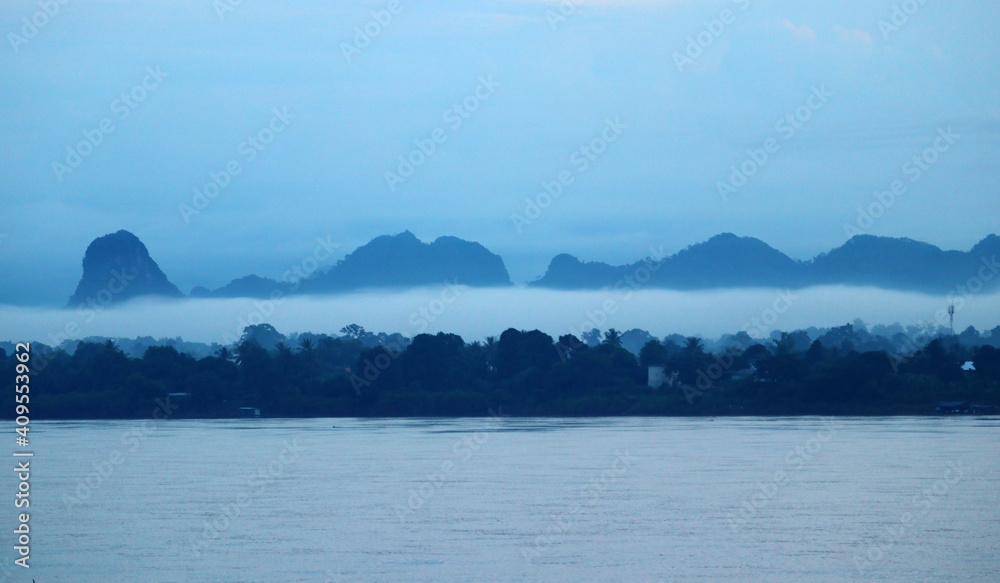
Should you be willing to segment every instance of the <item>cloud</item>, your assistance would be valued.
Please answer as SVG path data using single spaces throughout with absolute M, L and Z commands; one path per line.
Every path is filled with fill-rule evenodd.
M 804 24 L 800 25 L 796 25 L 786 18 L 781 21 L 781 26 L 792 32 L 796 39 L 805 42 L 811 42 L 816 40 L 816 33 L 812 28 Z
M 853 48 L 861 48 L 866 49 L 871 47 L 873 42 L 869 33 L 861 30 L 841 28 L 839 25 L 834 27 L 834 30 L 837 40 Z

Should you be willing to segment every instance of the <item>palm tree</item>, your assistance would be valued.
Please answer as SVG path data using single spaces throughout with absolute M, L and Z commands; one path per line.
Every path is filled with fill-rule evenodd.
M 498 343 L 496 336 L 486 336 L 484 345 L 487 369 L 488 370 L 492 370 L 497 351 Z
M 621 347 L 622 345 L 622 340 L 621 335 L 616 329 L 612 328 L 605 332 L 604 337 L 603 344 L 608 346 Z
M 315 345 L 311 338 L 302 338 L 299 342 L 298 354 L 302 362 L 306 373 L 310 375 L 316 370 L 316 362 Z
M 287 363 L 291 361 L 293 356 L 293 353 L 290 347 L 282 341 L 278 343 L 276 347 L 276 351 L 278 356 L 283 362 Z
M 694 337 L 690 337 L 686 340 L 684 348 L 684 352 L 688 354 L 703 354 L 704 350 L 704 346 L 702 342 L 699 338 Z

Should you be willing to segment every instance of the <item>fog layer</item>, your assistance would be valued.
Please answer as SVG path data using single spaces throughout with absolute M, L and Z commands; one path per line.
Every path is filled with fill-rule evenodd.
M 592 328 L 643 329 L 658 337 L 673 333 L 710 337 L 745 330 L 753 337 L 765 337 L 770 331 L 842 325 L 860 318 L 870 325 L 898 323 L 906 325 L 932 322 L 947 325 L 948 298 L 864 288 L 821 287 L 790 291 L 758 289 L 690 292 L 639 290 L 569 292 L 531 289 L 487 289 L 444 286 L 393 293 L 383 291 L 323 297 L 289 297 L 276 300 L 226 299 L 171 301 L 136 301 L 111 309 L 52 310 L 0 305 L 0 339 L 12 341 L 34 340 L 50 344 L 93 336 L 124 337 L 181 337 L 187 341 L 229 343 L 239 336 L 246 325 L 268 322 L 282 333 L 301 332 L 336 333 L 346 324 L 357 323 L 370 331 L 397 332 L 410 337 L 420 333 L 444 331 L 460 334 L 467 342 L 498 334 L 508 328 L 539 329 L 555 337 L 569 333 L 578 335 Z M 955 326 L 958 332 L 970 325 L 984 331 L 1000 324 L 1000 295 L 952 297 L 956 307 Z

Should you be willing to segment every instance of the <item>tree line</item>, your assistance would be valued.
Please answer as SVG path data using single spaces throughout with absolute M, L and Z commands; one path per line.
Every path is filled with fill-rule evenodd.
M 32 373 L 31 411 L 33 419 L 146 418 L 167 403 L 175 418 L 224 418 L 238 416 L 241 407 L 259 408 L 264 417 L 485 416 L 492 410 L 522 416 L 704 415 L 860 415 L 933 414 L 938 401 L 961 401 L 986 405 L 1000 405 L 1000 350 L 990 345 L 967 347 L 951 336 L 938 337 L 906 354 L 879 350 L 857 351 L 849 342 L 828 346 L 818 339 L 805 346 L 797 335 L 784 333 L 770 341 L 735 343 L 723 350 L 707 351 L 699 338 L 688 338 L 682 343 L 649 339 L 637 356 L 622 347 L 620 332 L 608 329 L 598 344 L 589 344 L 569 334 L 555 338 L 537 330 L 508 329 L 499 336 L 467 343 L 455 333 L 421 334 L 410 340 L 397 335 L 376 337 L 356 326 L 343 329 L 345 336 L 308 335 L 291 346 L 280 340 L 271 347 L 268 339 L 280 338 L 268 324 L 247 328 L 239 343 L 198 359 L 168 346 L 151 346 L 138 359 L 124 354 L 112 341 L 80 343 L 72 354 L 55 348 L 46 356 L 44 369 Z M 10 373 L 3 376 L 12 395 L 16 359 L 0 348 L 0 361 Z M 650 366 L 663 382 L 655 388 L 648 386 Z

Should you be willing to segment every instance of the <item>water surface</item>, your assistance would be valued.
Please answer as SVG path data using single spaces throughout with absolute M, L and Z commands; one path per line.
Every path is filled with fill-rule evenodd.
M 996 418 L 862 418 L 838 419 L 804 418 L 628 419 L 289 420 L 66 422 L 32 423 L 32 577 L 41 582 L 411 582 L 550 581 L 554 582 L 737 581 L 1000 581 L 1000 458 L 997 451 L 1000 423 Z M 12 495 L 17 484 L 8 471 L 1 486 Z M 13 527 L 16 511 L 11 505 L 5 521 Z M 25 582 L 23 568 L 9 569 Z

